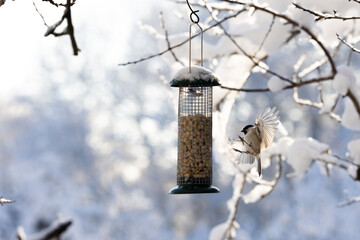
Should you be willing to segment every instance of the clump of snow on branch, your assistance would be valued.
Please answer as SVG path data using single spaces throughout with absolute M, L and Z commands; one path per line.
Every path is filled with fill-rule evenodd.
M 354 163 L 359 164 L 360 164 L 360 139 L 358 139 L 356 140 L 350 141 L 347 146 L 348 149 L 350 153 L 351 158 L 352 158 Z
M 360 131 L 360 117 L 355 108 L 353 102 L 349 99 L 345 99 L 344 101 L 345 107 L 344 114 L 343 112 L 342 119 L 342 125 L 349 129 L 354 130 Z M 358 98 L 358 102 L 360 100 L 359 96 Z
M 360 88 L 356 82 L 356 78 L 354 74 L 354 70 L 350 67 L 345 65 L 340 65 L 337 69 L 337 73 L 333 81 L 333 87 L 335 91 L 339 94 L 343 96 L 348 96 L 344 101 L 345 108 L 342 117 L 342 125 L 351 130 L 356 130 L 360 131 L 360 116 L 354 104 L 356 103 L 360 103 Z M 349 99 L 351 95 L 354 99 Z
M 349 67 L 345 65 L 342 65 L 337 68 L 338 72 L 335 77 L 333 82 L 333 86 L 335 90 L 335 91 L 344 96 L 348 93 L 349 89 L 351 89 L 356 83 L 356 79 L 352 72 L 352 69 Z
M 324 114 L 332 112 L 332 110 L 336 104 L 338 99 L 338 95 L 337 93 L 333 93 L 331 94 L 324 94 L 323 97 L 323 105 L 319 111 L 319 114 Z
M 290 166 L 293 168 L 293 172 L 288 175 L 290 178 L 295 176 L 300 177 L 304 176 L 311 166 L 313 160 L 318 159 L 326 158 L 328 156 L 329 146 L 316 140 L 312 138 L 297 138 L 293 139 L 289 137 L 281 137 L 278 141 L 274 143 L 267 149 L 262 153 L 262 158 L 268 158 L 274 155 L 280 155 L 285 157 Z
M 227 225 L 226 223 L 222 223 L 212 228 L 209 235 L 209 240 L 217 240 L 222 239 L 223 236 L 227 229 Z M 235 231 L 233 228 L 232 233 L 232 235 L 235 235 Z
M 253 203 L 257 201 L 263 197 L 264 196 L 268 194 L 273 188 L 273 186 L 263 185 L 256 185 L 250 192 L 243 196 L 243 200 L 246 204 L 249 203 Z

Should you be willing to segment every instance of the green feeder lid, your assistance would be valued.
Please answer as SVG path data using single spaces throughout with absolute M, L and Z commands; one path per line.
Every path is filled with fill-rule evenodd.
M 185 67 L 181 69 L 176 73 L 174 77 L 170 82 L 170 86 L 173 87 L 178 87 L 199 86 L 218 86 L 220 85 L 219 80 L 211 71 L 203 67 L 197 66 L 192 66 L 191 69 L 191 74 L 189 71 L 189 67 Z

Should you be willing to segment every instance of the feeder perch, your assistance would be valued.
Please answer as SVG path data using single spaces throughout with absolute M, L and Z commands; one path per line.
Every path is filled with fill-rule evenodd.
M 179 87 L 178 120 L 178 151 L 177 174 L 177 183 L 178 187 L 173 188 L 169 193 L 174 194 L 199 193 L 215 193 L 220 192 L 218 188 L 212 186 L 212 97 L 213 93 L 212 87 L 220 85 L 218 80 L 211 71 L 199 66 L 185 67 L 178 72 L 170 83 L 170 87 Z

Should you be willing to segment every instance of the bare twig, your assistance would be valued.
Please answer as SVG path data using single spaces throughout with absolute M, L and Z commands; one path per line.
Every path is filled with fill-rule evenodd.
M 268 29 L 268 30 L 265 35 L 257 50 L 255 51 L 254 56 L 256 56 L 259 51 L 260 51 L 269 35 L 275 22 L 276 17 L 274 15 L 272 19 L 272 20 Z
M 315 21 L 324 20 L 330 20 L 332 19 L 345 21 L 350 20 L 356 20 L 360 19 L 360 17 L 345 17 L 337 15 L 337 13 L 334 9 L 334 14 L 332 14 L 316 12 L 310 9 L 304 7 L 297 3 L 293 3 L 293 5 L 297 8 L 309 13 L 315 16 Z
M 168 49 L 170 49 L 170 52 L 176 62 L 180 63 L 183 66 L 185 66 L 183 62 L 178 59 L 173 50 L 170 43 L 168 36 L 168 31 L 165 24 L 164 17 L 162 12 L 160 12 L 160 18 L 162 25 L 163 31 L 164 29 L 165 38 L 167 45 Z
M 338 39 L 344 44 L 350 48 L 353 52 L 360 53 L 360 49 L 355 48 L 355 47 L 347 42 L 342 38 L 338 35 L 340 34 L 336 34 Z
M 57 7 L 61 6 L 66 7 L 67 5 L 68 4 L 58 3 L 57 3 L 52 0 L 41 0 L 44 2 L 48 2 L 53 5 Z M 73 6 L 75 4 L 76 0 L 73 0 L 70 4 L 70 6 Z
M 75 37 L 74 29 L 72 21 L 71 11 L 71 7 L 75 4 L 76 0 L 67 0 L 67 4 L 57 3 L 53 2 L 55 1 L 49 0 L 42 0 L 48 2 L 57 7 L 60 6 L 65 7 L 65 9 L 61 19 L 52 25 L 49 26 L 46 22 L 45 19 L 36 6 L 34 2 L 33 3 L 35 9 L 43 20 L 45 26 L 47 26 L 47 29 L 44 35 L 45 37 L 51 35 L 57 37 L 65 35 L 69 35 L 74 55 L 78 55 L 80 51 L 77 44 Z M 57 28 L 62 24 L 65 19 L 67 20 L 67 26 L 64 30 L 60 32 L 56 32 Z
M 78 55 L 78 54 L 80 50 L 77 45 L 75 38 L 74 31 L 73 23 L 72 22 L 71 9 L 72 3 L 75 3 L 75 0 L 71 3 L 71 0 L 67 0 L 66 9 L 68 10 L 65 10 L 65 14 L 64 14 L 67 20 L 68 25 L 67 27 L 68 33 L 70 37 L 71 42 L 73 50 L 73 53 L 75 56 Z
M 154 54 L 148 56 L 134 61 L 130 61 L 125 63 L 121 63 L 117 65 L 120 66 L 125 66 L 139 63 L 153 58 L 161 56 L 166 53 L 185 44 L 190 40 L 188 38 L 185 40 L 184 41 L 172 46 L 171 49 L 168 48 L 158 53 Z M 241 9 L 233 14 L 226 17 L 221 20 L 221 21 L 214 24 L 203 29 L 203 32 L 209 31 L 211 29 L 228 20 L 232 18 L 236 18 L 237 16 L 245 11 L 245 9 Z M 192 39 L 200 35 L 200 33 L 196 33 L 198 34 L 194 34 L 191 39 Z
M 235 91 L 244 92 L 267 92 L 271 90 L 269 88 L 257 89 L 253 89 L 239 88 L 235 88 L 221 85 L 220 87 L 224 89 Z
M 310 79 L 306 81 L 301 81 L 285 87 L 284 86 L 283 90 L 296 88 L 297 87 L 301 87 L 303 86 L 321 82 L 326 81 L 333 80 L 333 77 L 329 76 L 325 77 L 317 78 Z M 222 84 L 221 88 L 222 88 L 234 91 L 245 92 L 265 92 L 270 91 L 270 88 L 252 89 L 236 88 L 224 86 Z

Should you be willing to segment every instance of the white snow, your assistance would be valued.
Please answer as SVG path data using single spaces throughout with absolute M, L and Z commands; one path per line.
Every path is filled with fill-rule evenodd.
M 335 90 L 335 91 L 344 96 L 345 95 L 347 94 L 348 90 L 352 88 L 355 84 L 356 83 L 356 79 L 352 72 L 353 70 L 348 66 L 344 65 L 340 65 L 337 69 L 338 72 L 337 73 L 333 81 L 333 87 Z
M 358 167 L 354 165 L 349 165 L 347 169 L 348 174 L 353 178 L 356 179 L 357 177 L 357 175 Z
M 224 233 L 226 229 L 228 224 L 226 223 L 222 223 L 218 225 L 214 226 L 210 232 L 209 236 L 209 240 L 217 240 L 222 239 Z
M 293 177 L 294 176 L 303 177 L 309 169 L 313 160 L 317 158 L 324 159 L 327 155 L 328 145 L 320 142 L 312 138 L 298 138 L 282 137 L 262 152 L 262 158 L 266 159 L 274 155 L 283 155 L 294 170 L 289 176 Z
M 360 164 L 360 139 L 358 139 L 356 140 L 350 141 L 347 146 L 348 149 L 350 153 L 350 155 L 353 159 L 353 162 L 359 164 Z
M 243 200 L 246 204 L 251 203 L 258 201 L 261 197 L 265 195 L 273 189 L 273 187 L 272 186 L 264 185 L 256 185 L 250 192 L 242 196 Z
M 292 167 L 294 171 L 293 173 L 289 174 L 289 176 L 296 176 L 300 177 L 304 176 L 309 169 L 313 160 L 321 157 L 322 153 L 325 153 L 329 148 L 329 146 L 316 140 L 312 138 L 297 138 L 289 148 L 287 156 L 287 161 Z
M 354 105 L 352 101 L 348 98 L 347 97 L 344 101 L 345 107 L 344 114 L 343 112 L 342 119 L 342 125 L 349 129 L 354 130 L 360 131 L 360 117 L 356 110 Z
M 274 142 L 266 149 L 261 152 L 261 158 L 264 159 L 268 158 L 273 155 L 279 155 L 286 156 L 289 151 L 289 147 L 293 144 L 294 140 L 293 138 L 287 137 L 283 137 Z
M 278 77 L 277 76 L 273 76 L 269 79 L 268 83 L 268 87 L 270 90 L 270 91 L 274 92 L 278 92 L 282 90 L 288 85 L 287 82 L 286 82 L 282 80 Z
M 202 80 L 212 82 L 217 78 L 214 74 L 214 73 L 207 69 L 203 67 L 197 66 L 192 66 L 191 68 L 191 72 L 189 71 L 189 67 L 185 67 L 179 70 L 174 76 L 172 81 L 176 81 L 187 80 L 191 81 Z
M 322 107 L 319 111 L 319 114 L 323 114 L 331 112 L 331 111 L 335 104 L 338 96 L 337 92 L 332 94 L 324 94 L 323 97 L 323 101 L 324 103 Z

